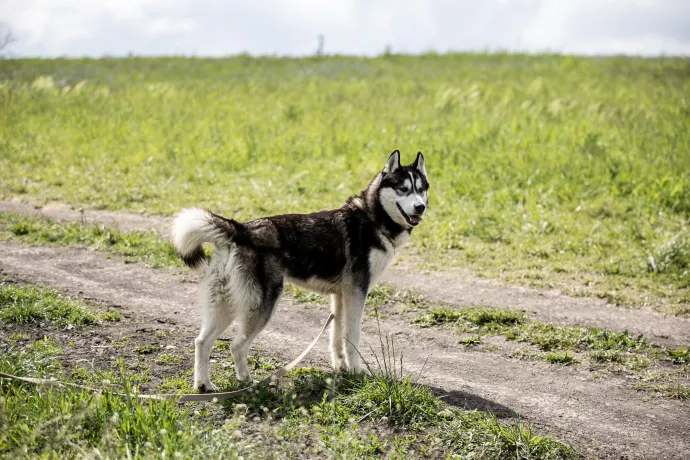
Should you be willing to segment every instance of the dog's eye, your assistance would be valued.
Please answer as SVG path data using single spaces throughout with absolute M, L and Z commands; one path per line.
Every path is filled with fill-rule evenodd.
M 399 189 L 402 193 L 409 193 L 410 189 L 407 187 L 404 186 Z

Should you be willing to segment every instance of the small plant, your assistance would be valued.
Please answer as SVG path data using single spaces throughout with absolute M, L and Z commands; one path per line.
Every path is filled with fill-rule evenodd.
M 417 318 L 412 322 L 425 326 L 444 324 L 454 324 L 477 328 L 482 331 L 497 331 L 505 329 L 507 327 L 523 323 L 526 319 L 524 313 L 520 311 L 511 309 L 487 308 L 457 309 L 441 308 L 434 308 L 428 313 Z
M 27 340 L 31 337 L 27 334 L 23 333 L 13 333 L 8 336 L 7 337 L 7 341 L 12 345 L 14 345 L 21 341 Z
M 141 355 L 145 355 L 152 354 L 160 350 L 160 345 L 156 344 L 151 344 L 149 345 L 142 345 L 136 346 L 134 351 L 138 354 Z
M 594 350 L 589 353 L 590 359 L 595 362 L 603 363 L 608 362 L 622 363 L 624 361 L 624 357 L 619 350 Z
M 679 383 L 673 384 L 664 384 L 658 385 L 646 383 L 637 384 L 636 389 L 654 392 L 670 398 L 685 401 L 690 399 L 690 387 Z
M 690 364 L 690 347 L 682 346 L 676 349 L 669 349 L 665 351 L 669 357 L 674 364 L 679 364 L 681 365 L 686 364 Z
M 477 345 L 482 343 L 482 340 L 480 336 L 477 335 L 464 338 L 459 340 L 458 343 L 463 345 L 470 346 Z
M 286 293 L 293 296 L 296 302 L 300 304 L 309 303 L 321 303 L 325 300 L 323 297 L 317 294 L 307 291 L 301 289 L 293 285 L 289 284 L 284 287 Z
M 225 340 L 216 340 L 215 344 L 214 345 L 213 350 L 221 352 L 230 350 L 231 345 L 229 341 Z
M 555 364 L 560 364 L 569 365 L 575 362 L 575 356 L 566 352 L 547 352 L 544 359 L 550 363 Z
M 17 222 L 9 227 L 10 232 L 16 236 L 20 236 L 27 235 L 33 231 L 35 231 L 33 227 L 30 223 L 26 222 Z
M 169 353 L 163 353 L 156 358 L 156 363 L 161 364 L 178 364 L 182 362 L 182 358 L 178 355 L 173 354 Z
M 101 317 L 104 321 L 114 322 L 118 322 L 121 320 L 121 316 L 119 312 L 115 311 L 109 311 L 102 314 Z

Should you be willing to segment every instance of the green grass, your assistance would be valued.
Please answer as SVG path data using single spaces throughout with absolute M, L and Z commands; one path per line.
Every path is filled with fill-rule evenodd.
M 454 326 L 459 333 L 471 333 L 475 335 L 459 340 L 460 344 L 471 345 L 481 342 L 480 334 L 489 335 L 501 335 L 509 340 L 527 343 L 535 348 L 531 349 L 524 348 L 513 350 L 511 356 L 532 359 L 542 359 L 550 363 L 570 365 L 579 362 L 578 353 L 586 354 L 592 363 L 615 363 L 623 365 L 627 370 L 635 372 L 645 369 L 653 362 L 658 363 L 665 360 L 677 365 L 683 365 L 690 362 L 688 347 L 682 346 L 676 349 L 665 348 L 650 341 L 641 334 L 633 334 L 627 331 L 619 332 L 596 328 L 547 324 L 531 320 L 522 311 L 511 309 L 487 308 L 471 308 L 457 309 L 432 305 L 429 311 L 414 318 L 411 323 L 424 327 L 440 326 L 445 324 Z
M 0 195 L 44 201 L 56 200 L 90 208 L 124 209 L 169 215 L 184 206 L 200 205 L 241 220 L 269 214 L 318 210 L 338 205 L 365 186 L 393 149 L 400 148 L 406 162 L 419 150 L 424 151 L 431 182 L 429 215 L 410 240 L 412 245 L 432 268 L 468 267 L 482 275 L 541 286 L 563 288 L 577 295 L 596 295 L 622 305 L 647 305 L 678 314 L 690 314 L 690 237 L 687 224 L 690 213 L 690 106 L 690 71 L 684 59 L 594 58 L 563 56 L 433 54 L 421 56 L 384 56 L 373 59 L 342 57 L 292 59 L 235 57 L 224 59 L 144 58 L 89 60 L 3 60 L 0 64 Z
M 136 346 L 135 348 L 135 352 L 140 355 L 147 355 L 155 353 L 159 351 L 160 349 L 160 345 L 156 344 L 152 344 L 148 345 L 144 345 Z
M 605 363 L 610 362 L 617 363 L 621 363 L 625 360 L 620 350 L 610 349 L 598 349 L 590 352 L 589 355 L 590 359 L 595 362 Z
M 482 342 L 481 336 L 475 335 L 473 336 L 467 337 L 459 340 L 458 343 L 463 345 L 470 346 L 481 344 Z
M 547 352 L 544 358 L 546 361 L 555 364 L 561 364 L 568 365 L 574 363 L 576 360 L 575 356 L 567 351 L 562 352 L 558 351 L 550 351 L 552 352 Z
M 670 349 L 666 350 L 667 356 L 671 359 L 674 364 L 690 364 L 690 347 L 682 346 L 676 349 Z
M 99 320 L 99 315 L 88 310 L 81 303 L 59 295 L 56 291 L 48 289 L 41 289 L 30 286 L 20 286 L 0 281 L 0 323 L 15 323 L 20 324 L 49 322 L 61 327 L 70 326 L 79 327 L 92 324 Z M 101 319 L 109 320 L 111 316 L 100 315 Z
M 0 239 L 7 239 L 33 245 L 53 245 L 91 248 L 122 256 L 127 260 L 142 262 L 152 267 L 183 266 L 175 250 L 169 242 L 153 232 L 134 231 L 128 232 L 121 232 L 113 228 L 96 225 L 83 225 L 75 223 L 54 222 L 46 218 L 26 216 L 14 213 L 0 212 Z
M 413 323 L 423 326 L 431 326 L 445 324 L 465 325 L 472 330 L 478 330 L 484 332 L 490 332 L 502 330 L 509 326 L 525 323 L 526 317 L 524 313 L 517 310 L 493 308 L 482 308 L 456 309 L 441 307 L 434 307 L 428 312 L 416 318 Z
M 636 336 L 626 331 L 622 332 L 616 332 L 595 328 L 588 328 L 573 326 L 562 326 L 529 321 L 525 314 L 519 310 L 492 308 L 477 308 L 455 309 L 443 307 L 434 307 L 429 312 L 415 318 L 412 322 L 425 327 L 446 324 L 455 325 L 462 332 L 475 331 L 483 333 L 504 335 L 507 339 L 527 342 L 537 346 L 544 351 L 576 349 L 617 350 L 645 350 L 651 348 L 652 344 L 641 334 Z
M 651 343 L 641 335 L 634 335 L 626 331 L 622 332 L 616 332 L 594 328 L 588 328 L 572 326 L 562 326 L 533 322 L 509 331 L 506 335 L 509 339 L 527 342 L 537 346 L 544 351 L 569 349 L 586 350 L 615 350 L 622 351 L 645 350 L 651 348 Z
M 663 384 L 659 385 L 649 384 L 638 384 L 637 389 L 658 393 L 670 398 L 686 401 L 686 400 L 690 400 L 690 386 L 679 384 Z
M 176 404 L 171 401 L 149 401 L 113 395 L 109 389 L 128 392 L 154 380 L 150 372 L 153 361 L 169 364 L 178 362 L 168 354 L 142 353 L 135 364 L 121 357 L 103 366 L 104 362 L 80 368 L 78 363 L 64 365 L 68 356 L 51 337 L 33 341 L 25 333 L 6 345 L 0 341 L 0 371 L 22 376 L 42 377 L 79 382 L 106 389 L 102 395 L 76 389 L 36 386 L 0 379 L 0 456 L 4 458 L 68 458 L 90 456 L 113 458 L 160 458 L 162 451 L 172 458 L 218 458 L 313 457 L 381 458 L 390 455 L 405 458 L 416 456 L 504 459 L 516 458 L 579 458 L 579 454 L 565 443 L 537 433 L 519 421 L 500 421 L 488 413 L 463 410 L 449 406 L 403 371 L 402 357 L 396 354 L 392 341 L 381 342 L 381 356 L 369 366 L 372 376 L 336 375 L 314 369 L 301 368 L 294 371 L 276 387 L 265 386 L 236 399 L 219 404 Z M 153 391 L 191 391 L 191 369 L 163 378 Z M 212 378 L 225 389 L 239 388 L 230 362 L 220 361 L 213 369 Z M 275 370 L 279 364 L 270 358 L 251 356 L 250 364 L 257 375 Z M 61 331 L 55 339 L 69 341 Z M 67 334 L 80 334 L 74 329 Z

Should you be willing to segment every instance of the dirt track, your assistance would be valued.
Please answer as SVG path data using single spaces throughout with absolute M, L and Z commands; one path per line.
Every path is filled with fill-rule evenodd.
M 427 359 L 423 382 L 445 394 L 448 402 L 464 407 L 495 411 L 501 417 L 520 417 L 575 444 L 588 453 L 610 458 L 682 458 L 690 449 L 690 436 L 687 431 L 690 409 L 687 403 L 660 399 L 649 400 L 647 395 L 630 389 L 622 379 L 609 375 L 599 380 L 583 369 L 555 366 L 540 362 L 526 362 L 461 347 L 451 331 L 412 328 L 407 322 L 392 315 L 381 322 L 382 332 L 394 334 L 397 349 L 404 350 L 405 367 L 410 371 L 418 371 Z M 193 303 L 195 286 L 186 275 L 174 275 L 161 270 L 151 270 L 137 264 L 125 264 L 116 259 L 109 259 L 91 251 L 59 248 L 36 247 L 0 242 L 0 272 L 14 280 L 55 287 L 73 295 L 121 307 L 126 315 L 172 323 L 185 328 L 196 328 L 198 316 Z M 285 361 L 298 353 L 318 331 L 327 314 L 324 309 L 311 309 L 283 302 L 266 329 L 258 338 L 251 353 L 264 353 Z M 327 340 L 322 340 L 308 360 L 312 365 L 327 367 Z M 365 321 L 364 348 L 377 347 L 378 337 L 375 322 Z
M 575 298 L 562 295 L 556 291 L 546 291 L 505 285 L 496 281 L 451 273 L 437 272 L 422 274 L 409 264 L 391 267 L 381 280 L 397 287 L 418 291 L 430 298 L 460 306 L 491 306 L 523 309 L 534 314 L 536 318 L 546 322 L 604 328 L 617 331 L 625 330 L 644 334 L 658 343 L 669 345 L 690 344 L 690 318 L 680 318 L 664 315 L 649 308 L 631 309 L 618 307 L 596 298 Z M 154 230 L 164 237 L 168 236 L 170 219 L 164 217 L 99 210 L 88 210 L 83 213 L 64 204 L 52 203 L 39 209 L 27 204 L 13 201 L 0 201 L 0 211 L 11 211 L 25 214 L 42 215 L 54 220 L 65 221 L 82 221 L 86 223 L 97 223 L 115 227 L 124 232 L 134 230 Z

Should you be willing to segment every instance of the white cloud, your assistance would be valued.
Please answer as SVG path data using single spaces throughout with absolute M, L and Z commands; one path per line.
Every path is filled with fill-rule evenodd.
M 373 55 L 380 53 L 387 45 L 401 52 L 502 50 L 535 52 L 544 51 L 590 54 L 615 53 L 651 55 L 664 53 L 690 55 L 690 0 L 404 0 L 296 0 L 290 1 L 270 0 L 4 0 L 0 20 L 10 26 L 19 39 L 11 50 L 18 56 L 91 56 L 136 54 L 145 55 L 177 54 L 224 55 L 245 52 L 256 54 L 303 55 L 313 53 L 319 33 L 325 35 L 326 52 Z

